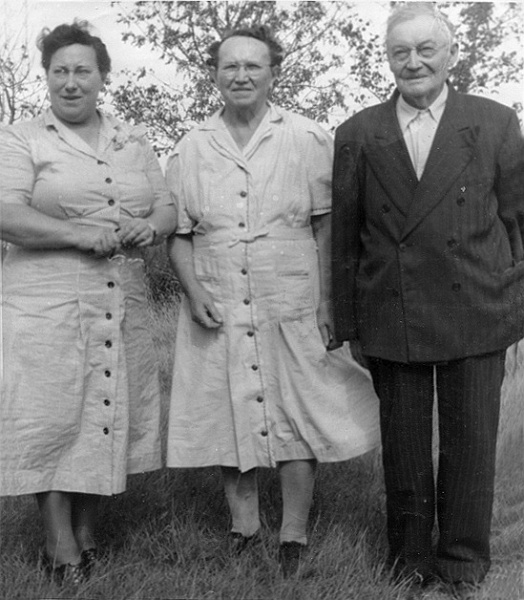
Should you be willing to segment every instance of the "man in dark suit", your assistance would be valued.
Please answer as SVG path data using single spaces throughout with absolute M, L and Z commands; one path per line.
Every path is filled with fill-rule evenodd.
M 369 366 L 380 402 L 390 558 L 396 574 L 426 583 L 436 575 L 453 587 L 453 592 L 481 582 L 490 566 L 489 536 L 493 498 L 496 439 L 506 348 L 524 336 L 524 164 L 522 139 L 515 111 L 489 100 L 457 93 L 447 82 L 449 68 L 455 63 L 458 51 L 451 23 L 429 3 L 415 3 L 402 5 L 389 17 L 386 44 L 389 63 L 398 88 L 390 100 L 356 114 L 337 129 L 335 147 L 333 218 L 333 293 L 336 340 L 349 340 L 355 357 Z M 438 473 L 435 490 L 432 456 L 432 418 L 435 391 L 438 399 L 439 445 Z M 439 536 L 435 553 L 431 545 L 436 512 Z

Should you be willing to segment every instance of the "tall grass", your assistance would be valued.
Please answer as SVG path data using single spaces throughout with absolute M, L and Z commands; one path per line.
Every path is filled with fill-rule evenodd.
M 39 554 L 44 538 L 34 500 L 30 497 L 6 498 L 1 501 L 1 555 L 0 594 L 3 599 L 45 599 L 55 598 L 117 600 L 199 599 L 247 600 L 401 600 L 409 597 L 406 584 L 394 585 L 389 581 L 384 563 L 387 551 L 385 532 L 384 496 L 379 451 L 351 461 L 320 466 L 311 518 L 309 551 L 300 577 L 284 581 L 277 570 L 278 531 L 280 516 L 280 492 L 275 472 L 266 470 L 260 472 L 261 511 L 263 522 L 263 542 L 238 558 L 230 552 L 227 539 L 228 518 L 218 469 L 167 470 L 131 477 L 126 494 L 105 499 L 102 506 L 98 536 L 106 555 L 90 581 L 78 588 L 57 588 L 37 568 Z M 504 387 L 492 538 L 493 566 L 484 586 L 476 596 L 477 600 L 524 600 L 524 465 L 524 349 L 513 348 L 508 352 L 507 373 Z M 178 300 L 176 282 L 152 272 L 151 318 L 162 374 L 163 403 L 166 416 Z M 437 589 L 429 589 L 422 597 L 428 600 L 445 599 L 445 595 Z

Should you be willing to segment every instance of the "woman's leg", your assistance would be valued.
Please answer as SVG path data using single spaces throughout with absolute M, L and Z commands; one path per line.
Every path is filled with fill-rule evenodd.
M 96 548 L 95 533 L 95 529 L 100 501 L 100 495 L 74 493 L 72 500 L 72 524 L 74 536 L 81 552 L 90 549 Z
M 309 513 L 312 502 L 316 465 L 316 460 L 296 460 L 279 463 L 279 471 L 281 483 L 283 504 L 283 514 L 280 535 L 280 543 L 289 542 L 296 542 L 303 545 L 307 545 L 307 526 Z
M 252 537 L 260 528 L 258 489 L 256 468 L 243 473 L 234 467 L 222 467 L 222 473 L 226 498 L 229 506 L 232 518 L 232 525 L 231 532 L 240 534 L 246 538 Z
M 73 533 L 72 520 L 72 494 L 58 491 L 50 491 L 36 494 L 37 501 L 44 525 L 46 537 L 46 553 L 48 558 L 54 566 L 69 564 L 75 565 L 80 563 L 80 549 Z

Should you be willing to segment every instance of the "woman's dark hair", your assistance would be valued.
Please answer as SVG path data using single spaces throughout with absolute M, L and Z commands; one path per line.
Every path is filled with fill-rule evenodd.
M 51 31 L 46 28 L 40 34 L 37 41 L 37 45 L 42 54 L 41 63 L 47 74 L 49 69 L 52 57 L 56 51 L 61 48 L 75 44 L 79 44 L 91 47 L 95 50 L 98 68 L 103 78 L 109 73 L 111 67 L 111 61 L 106 46 L 99 37 L 91 35 L 88 30 L 89 25 L 87 21 L 76 21 L 72 24 L 61 24 Z
M 207 52 L 210 56 L 206 61 L 207 66 L 216 68 L 218 64 L 219 49 L 224 42 L 233 37 L 248 37 L 256 39 L 266 44 L 269 50 L 270 56 L 270 67 L 280 66 L 284 58 L 284 50 L 280 43 L 276 40 L 271 31 L 268 27 L 263 25 L 247 28 L 239 28 L 226 32 L 220 41 L 215 42 L 208 47 Z

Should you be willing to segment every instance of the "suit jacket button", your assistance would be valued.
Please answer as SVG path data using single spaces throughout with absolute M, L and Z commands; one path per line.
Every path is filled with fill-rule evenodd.
M 402 243 L 399 246 L 399 248 L 400 252 L 404 252 L 405 251 L 407 247 L 406 244 Z
M 461 284 L 457 282 L 454 282 L 452 285 L 452 290 L 456 292 L 457 292 L 461 290 Z
M 465 198 L 463 197 L 459 197 L 457 200 L 457 205 L 462 206 L 465 204 Z
M 383 214 L 389 213 L 391 209 L 390 205 L 384 204 L 381 208 Z

